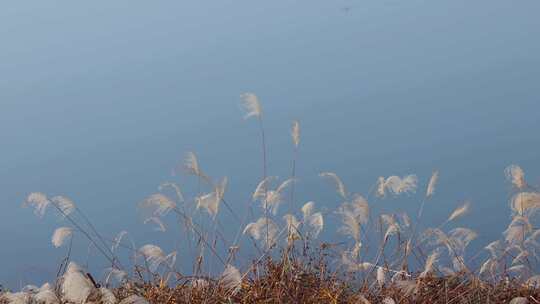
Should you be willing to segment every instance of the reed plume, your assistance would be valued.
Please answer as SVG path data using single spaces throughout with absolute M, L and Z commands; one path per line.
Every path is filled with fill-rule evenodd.
M 73 229 L 69 227 L 59 227 L 61 228 L 57 228 L 54 232 L 51 240 L 53 245 L 58 248 L 59 247 L 60 247 L 64 244 L 65 240 L 71 237 L 73 233 Z

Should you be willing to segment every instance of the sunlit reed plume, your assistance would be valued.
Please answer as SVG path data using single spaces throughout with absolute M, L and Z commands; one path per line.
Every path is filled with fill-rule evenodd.
M 70 215 L 76 208 L 75 203 L 70 199 L 66 197 L 62 196 L 56 196 L 51 199 L 51 200 L 61 211 L 61 213 L 65 216 Z
M 524 172 L 521 167 L 512 164 L 506 168 L 505 168 L 504 172 L 506 177 L 513 185 L 516 189 L 521 190 L 527 187 L 527 185 Z
M 395 195 L 398 195 L 404 193 L 413 193 L 416 191 L 417 185 L 418 180 L 416 175 L 407 175 L 402 178 L 398 176 L 389 176 L 388 178 L 380 177 L 378 178 L 377 195 L 383 198 L 386 194 L 386 191 L 389 191 Z
M 243 106 L 246 113 L 244 117 L 246 119 L 252 117 L 260 117 L 262 114 L 262 109 L 258 98 L 255 94 L 251 93 L 244 93 L 240 95 L 242 100 L 242 106 Z
M 528 215 L 533 213 L 540 209 L 540 193 L 536 192 L 521 192 L 514 195 L 511 200 L 511 208 L 513 212 L 519 215 Z
M 297 147 L 299 146 L 300 138 L 300 127 L 299 122 L 295 120 L 292 124 L 291 135 L 295 147 Z
M 152 216 L 165 216 L 169 211 L 173 210 L 176 206 L 176 204 L 166 196 L 162 194 L 158 193 L 157 194 L 153 194 L 148 197 L 140 204 L 140 208 L 150 212 Z
M 95 287 L 78 265 L 72 262 L 70 262 L 64 275 L 62 279 L 61 291 L 64 300 L 73 303 L 81 304 L 86 303 L 88 298 L 92 292 L 95 292 Z
M 38 192 L 33 192 L 28 195 L 26 200 L 24 204 L 24 206 L 30 206 L 34 208 L 34 212 L 37 216 L 42 217 L 43 217 L 45 213 L 47 208 L 51 202 L 50 201 L 45 194 Z
M 292 241 L 295 240 L 300 239 L 299 228 L 301 223 L 298 220 L 294 215 L 291 214 L 287 214 L 283 216 L 284 221 L 285 219 L 288 234 L 287 235 L 288 240 Z
M 160 183 L 158 190 L 161 191 L 168 187 L 173 188 L 177 197 L 179 202 L 181 202 L 185 201 L 184 198 L 183 194 L 180 188 L 176 183 L 170 182 L 165 182 L 161 184 Z
M 437 262 L 439 258 L 440 254 L 440 251 L 436 250 L 434 250 L 428 257 L 426 260 L 425 264 L 424 269 L 419 276 L 421 278 L 425 277 L 429 274 L 434 270 L 434 266 Z
M 101 297 L 101 303 L 104 304 L 115 304 L 118 302 L 116 297 L 109 289 L 101 287 L 99 290 Z
M 376 278 L 378 284 L 381 289 L 385 283 L 386 279 L 386 273 L 384 267 L 377 267 Z
M 238 269 L 230 264 L 225 267 L 224 271 L 221 276 L 220 282 L 226 290 L 233 294 L 237 292 L 240 289 L 242 281 L 242 277 Z
M 278 234 L 278 226 L 271 220 L 267 218 L 261 217 L 255 222 L 249 223 L 245 228 L 243 232 L 244 234 L 248 234 L 252 236 L 256 240 L 260 241 L 265 249 L 268 249 L 274 245 Z
M 44 283 L 39 289 L 33 298 L 34 298 L 35 302 L 42 304 L 56 304 L 60 303 L 60 301 L 57 296 L 53 288 L 49 283 Z
M 336 190 L 339 195 L 346 199 L 347 198 L 347 194 L 344 183 L 341 180 L 335 173 L 331 172 L 323 172 L 319 174 L 319 176 L 324 178 L 328 178 L 334 181 L 336 185 Z
M 145 219 L 143 223 L 146 224 L 152 223 L 156 225 L 156 226 L 154 229 L 155 231 L 164 232 L 166 231 L 166 227 L 165 225 L 159 217 L 155 217 L 153 216 L 146 219 Z
M 160 264 L 164 262 L 166 258 L 165 254 L 161 248 L 155 245 L 149 244 L 143 246 L 139 249 L 139 253 L 143 256 L 149 268 L 152 272 L 156 271 Z
M 309 233 L 309 236 L 313 238 L 317 238 L 320 233 L 323 229 L 324 225 L 324 220 L 321 212 L 314 212 L 314 202 L 307 202 L 301 209 L 303 216 L 303 222 Z
M 470 202 L 468 201 L 466 201 L 463 205 L 454 210 L 447 220 L 447 222 L 453 221 L 454 220 L 458 218 L 463 216 L 468 213 L 470 206 Z
M 222 201 L 228 181 L 227 177 L 224 177 L 220 183 L 214 187 L 214 191 L 200 196 L 195 198 L 196 204 L 197 209 L 204 209 L 214 218 L 216 217 L 219 211 L 220 202 Z
M 435 170 L 437 171 L 434 171 L 429 181 L 428 186 L 426 192 L 426 198 L 431 198 L 433 195 L 435 191 L 436 184 L 438 180 L 439 175 L 439 171 Z
M 52 243 L 56 248 L 60 247 L 64 244 L 65 240 L 72 236 L 73 232 L 73 229 L 69 227 L 60 227 L 55 230 L 52 237 Z
M 201 171 L 197 157 L 194 152 L 188 152 L 185 159 L 184 163 L 184 167 L 187 173 L 201 178 L 205 180 L 208 180 L 208 178 L 202 170 Z
M 336 213 L 342 217 L 342 222 L 343 224 L 339 230 L 340 232 L 353 238 L 356 242 L 360 242 L 360 235 L 361 225 L 368 223 L 369 213 L 369 205 L 366 199 L 360 195 L 356 195 L 352 201 L 353 202 L 344 202 L 338 209 Z

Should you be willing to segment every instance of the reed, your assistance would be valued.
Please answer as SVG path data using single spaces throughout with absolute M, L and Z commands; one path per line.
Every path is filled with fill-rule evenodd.
M 40 304 L 81 303 L 271 303 L 540 303 L 540 260 L 540 230 L 535 225 L 540 207 L 540 192 L 526 181 L 524 170 L 513 164 L 501 171 L 513 188 L 508 205 L 512 219 L 500 238 L 486 245 L 482 252 L 468 252 L 469 244 L 477 240 L 477 233 L 469 228 L 455 226 L 456 220 L 465 217 L 473 206 L 469 201 L 462 203 L 435 227 L 422 228 L 421 222 L 425 204 L 436 200 L 435 188 L 438 184 L 439 172 L 434 171 L 422 192 L 418 211 L 413 219 L 406 213 L 373 214 L 369 202 L 372 191 L 381 199 L 397 200 L 403 195 L 413 196 L 422 185 L 417 175 L 379 177 L 367 194 L 349 192 L 341 178 L 335 172 L 322 172 L 319 177 L 331 180 L 342 204 L 334 211 L 317 211 L 319 206 L 311 200 L 297 208 L 295 194 L 300 137 L 300 124 L 295 120 L 290 134 L 294 150 L 290 177 L 284 180 L 268 175 L 265 134 L 262 119 L 262 108 L 256 94 L 246 93 L 241 95 L 247 118 L 256 117 L 259 123 L 262 148 L 262 179 L 255 184 L 249 203 L 249 211 L 243 221 L 227 200 L 228 177 L 216 179 L 202 169 L 195 152 L 188 153 L 182 171 L 196 179 L 197 187 L 191 199 L 176 182 L 163 182 L 157 192 L 143 199 L 137 206 L 144 215 L 143 224 L 149 224 L 158 232 L 172 234 L 190 254 L 182 255 L 183 262 L 190 258 L 191 269 L 183 269 L 177 262 L 178 250 L 167 252 L 154 243 L 137 246 L 125 230 L 113 238 L 101 234 L 78 206 L 68 198 L 35 192 L 27 196 L 24 206 L 31 206 L 38 217 L 43 217 L 49 208 L 55 210 L 65 222 L 53 232 L 51 242 L 55 248 L 70 244 L 55 281 L 40 287 L 30 285 L 17 292 L 4 290 L 0 295 L 0 303 L 35 303 Z M 98 279 L 72 260 L 72 240 L 81 237 L 93 246 L 110 265 L 102 279 Z M 319 240 L 322 231 L 327 228 L 325 217 L 334 214 L 342 221 L 337 231 L 342 237 L 333 241 Z M 241 227 L 235 237 L 229 239 L 222 224 L 224 218 Z M 165 218 L 174 218 L 179 228 L 168 228 Z M 127 253 L 130 260 L 120 261 L 119 252 Z M 280 209 L 281 204 L 288 201 L 286 214 Z M 248 214 L 252 214 L 252 221 L 248 223 Z

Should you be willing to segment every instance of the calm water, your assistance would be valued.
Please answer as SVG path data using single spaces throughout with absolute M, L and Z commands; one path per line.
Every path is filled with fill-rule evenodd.
M 61 222 L 51 213 L 41 220 L 20 205 L 31 190 L 72 197 L 107 236 L 126 228 L 140 245 L 151 241 L 171 250 L 172 234 L 158 234 L 142 224 L 134 206 L 146 196 L 156 191 L 160 182 L 173 179 L 181 183 L 189 195 L 197 190 L 194 182 L 183 176 L 171 178 L 170 171 L 188 151 L 195 151 L 208 175 L 230 177 L 227 200 L 240 211 L 261 175 L 260 145 L 255 121 L 243 121 L 238 94 L 249 90 L 258 94 L 263 103 L 269 150 L 270 175 L 288 176 L 292 150 L 289 134 L 290 121 L 298 118 L 302 125 L 298 193 L 299 201 L 315 200 L 318 207 L 331 211 L 340 201 L 330 185 L 316 177 L 320 171 L 337 171 L 351 191 L 366 193 L 379 176 L 417 173 L 423 188 L 433 169 L 440 169 L 441 176 L 435 199 L 426 206 L 426 225 L 441 223 L 462 199 L 472 200 L 472 213 L 457 223 L 477 230 L 481 236 L 470 246 L 475 249 L 499 236 L 509 222 L 508 187 L 502 171 L 510 162 L 522 165 L 531 184 L 540 182 L 539 130 L 540 28 L 539 1 L 400 1 L 224 1 L 173 1 L 154 3 L 139 1 L 94 1 L 90 3 L 63 1 L 40 1 L 5 4 L 0 11 L 0 167 L 1 201 L 0 226 L 0 283 L 11 287 L 51 279 L 65 250 L 51 248 L 50 235 Z M 370 200 L 375 210 L 416 211 L 420 195 L 398 199 Z M 86 261 L 84 242 L 79 236 L 76 260 Z M 329 216 L 326 237 L 333 235 L 336 221 Z M 91 257 L 90 265 L 101 266 L 98 257 Z

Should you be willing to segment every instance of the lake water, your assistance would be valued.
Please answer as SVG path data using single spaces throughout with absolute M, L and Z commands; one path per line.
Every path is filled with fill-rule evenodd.
M 302 131 L 298 165 L 298 201 L 312 200 L 330 213 L 341 201 L 330 184 L 316 176 L 321 171 L 337 172 L 351 191 L 366 194 L 379 176 L 418 174 L 422 193 L 433 169 L 441 170 L 435 198 L 426 205 L 424 225 L 439 225 L 462 200 L 472 200 L 471 213 L 453 225 L 473 228 L 480 234 L 470 247 L 477 249 L 498 237 L 510 221 L 508 202 L 510 188 L 502 172 L 511 162 L 523 166 L 530 184 L 540 183 L 539 129 L 540 27 L 539 1 L 393 1 L 246 1 L 220 1 L 167 1 L 163 2 L 119 1 L 10 3 L 0 9 L 0 136 L 1 140 L 0 175 L 0 232 L 0 283 L 10 287 L 50 280 L 66 250 L 53 248 L 49 239 L 55 228 L 63 223 L 51 213 L 40 219 L 20 206 L 28 192 L 36 191 L 71 197 L 104 234 L 110 236 L 127 229 L 139 245 L 151 242 L 170 249 L 174 233 L 160 234 L 143 225 L 135 207 L 163 181 L 176 180 L 190 197 L 197 192 L 196 182 L 185 176 L 171 176 L 171 171 L 190 150 L 196 152 L 205 171 L 213 177 L 230 177 L 226 198 L 235 210 L 242 210 L 262 175 L 259 133 L 255 120 L 243 120 L 239 95 L 244 92 L 256 92 L 262 101 L 267 139 L 269 174 L 286 178 L 290 173 L 292 147 L 289 132 L 292 119 L 299 119 Z M 422 194 L 391 199 L 369 198 L 374 210 L 416 212 Z M 86 261 L 83 238 L 76 238 L 76 260 Z M 330 215 L 323 238 L 334 235 L 335 223 Z M 99 267 L 99 257 L 93 256 L 89 264 Z M 225 213 L 220 221 L 231 222 Z

